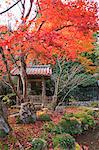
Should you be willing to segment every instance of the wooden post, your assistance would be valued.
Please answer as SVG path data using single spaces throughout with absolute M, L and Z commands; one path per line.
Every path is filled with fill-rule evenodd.
M 42 78 L 42 105 L 44 106 L 46 98 L 46 93 L 45 84 L 45 80 L 43 76 Z

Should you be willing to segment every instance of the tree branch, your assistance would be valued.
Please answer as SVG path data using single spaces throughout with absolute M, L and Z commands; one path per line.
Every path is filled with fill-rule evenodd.
M 37 31 L 37 32 L 40 31 L 40 30 L 45 22 L 46 21 L 42 21 L 42 22 L 39 27 Z
M 21 1 L 19 0 L 18 1 L 7 9 L 1 12 L 0 15 L 1 15 L 5 13 L 11 9 Z
M 3 79 L 2 80 L 3 82 L 13 90 L 13 88 L 8 82 Z
M 14 56 L 11 52 L 11 50 L 9 48 L 8 50 L 10 53 L 12 60 L 13 64 L 15 64 L 15 65 L 19 70 L 20 68 L 17 63 L 17 61 Z
M 29 15 L 31 11 L 34 0 L 30 0 L 30 7 L 27 14 L 26 14 L 25 18 L 29 17 Z
M 65 28 L 73 26 L 73 24 L 68 24 L 70 25 L 65 25 L 59 28 L 55 29 L 55 31 L 59 31 Z
M 21 19 L 22 18 L 24 17 L 25 9 L 25 0 L 24 0 L 23 4 L 21 0 L 21 4 L 23 9 L 22 15 Z

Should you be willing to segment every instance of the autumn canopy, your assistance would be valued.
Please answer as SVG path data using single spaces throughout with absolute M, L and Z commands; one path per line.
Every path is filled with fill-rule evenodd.
M 28 64 L 54 64 L 57 57 L 58 58 L 64 58 L 67 60 L 77 60 L 77 58 L 80 62 L 82 58 L 81 54 L 84 52 L 92 53 L 93 49 L 92 43 L 94 42 L 93 34 L 97 29 L 98 26 L 97 7 L 96 3 L 85 0 L 73 1 L 67 2 L 59 0 L 37 0 L 35 4 L 37 9 L 36 9 L 34 18 L 29 19 L 29 16 L 32 10 L 32 6 L 34 2 L 33 0 L 30 0 L 30 7 L 26 15 L 25 11 L 26 7 L 25 2 L 20 0 L 15 4 L 16 6 L 18 2 L 22 4 L 22 8 L 21 23 L 16 20 L 16 24 L 17 28 L 16 30 L 12 30 L 7 26 L 0 26 L 0 72 L 4 75 L 9 75 L 9 79 L 11 84 L 11 77 L 10 70 L 14 67 L 21 67 L 24 79 L 26 75 L 25 66 Z M 7 12 L 5 11 L 0 14 Z
M 97 8 L 95 3 L 81 0 L 72 2 L 72 1 L 67 3 L 63 3 L 59 0 L 40 0 L 38 4 L 38 2 L 35 4 L 38 5 L 38 11 L 35 18 L 29 21 L 27 21 L 28 17 L 27 15 L 27 18 L 22 18 L 23 22 L 23 23 L 19 25 L 18 29 L 14 31 L 10 31 L 8 27 L 0 26 L 0 46 L 2 47 L 8 62 L 12 68 L 13 63 L 14 63 L 12 59 L 11 60 L 11 55 L 13 55 L 16 62 L 19 64 L 19 60 L 18 57 L 22 55 L 26 56 L 25 57 L 25 61 L 28 63 L 31 62 L 36 63 L 34 62 L 43 63 L 54 63 L 56 56 L 60 58 L 62 57 L 66 57 L 66 59 L 70 59 L 74 60 L 79 57 L 77 56 L 83 52 L 91 52 L 93 48 L 92 42 L 94 40 L 92 36 L 97 27 Z M 2 56 L 0 56 L 0 69 L 4 68 L 4 61 L 2 61 Z M 34 24 L 33 28 L 30 24 Z

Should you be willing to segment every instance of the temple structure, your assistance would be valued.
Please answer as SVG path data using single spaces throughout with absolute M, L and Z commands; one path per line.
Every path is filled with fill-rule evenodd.
M 52 67 L 51 69 L 50 65 L 34 65 L 30 67 L 28 67 L 26 68 L 27 78 L 28 81 L 27 90 L 30 100 L 31 100 L 35 103 L 47 103 L 53 98 L 50 96 L 46 96 L 46 80 L 50 79 L 50 78 L 52 74 Z M 17 81 L 17 90 L 21 92 L 22 92 L 22 85 L 20 77 L 20 72 L 18 68 L 14 68 L 11 72 L 11 73 L 13 76 L 17 76 L 18 80 Z

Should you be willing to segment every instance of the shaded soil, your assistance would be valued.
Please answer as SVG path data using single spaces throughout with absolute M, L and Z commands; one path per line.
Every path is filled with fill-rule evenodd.
M 28 146 L 28 141 L 30 137 L 38 137 L 40 136 L 42 131 L 42 127 L 44 123 L 45 122 L 40 122 L 38 121 L 34 124 L 27 124 L 29 125 L 21 124 L 16 124 L 16 121 L 14 117 L 10 117 L 9 120 L 9 122 L 11 126 L 13 129 L 14 136 L 15 136 L 17 140 L 18 138 L 20 142 L 24 147 L 25 148 L 29 149 L 27 148 Z M 76 140 L 81 146 L 83 145 L 88 148 L 87 149 L 88 150 L 99 150 L 99 122 L 94 130 L 91 129 L 89 132 L 89 130 L 85 132 L 77 137 L 76 136 Z M 76 107 L 72 107 L 70 108 L 68 107 L 63 113 L 51 112 L 49 112 L 49 113 L 51 117 L 51 118 L 56 125 L 60 120 L 64 112 L 69 113 L 67 114 L 72 113 L 78 113 L 82 111 L 80 109 Z M 12 109 L 10 114 L 13 114 L 18 112 L 15 110 L 13 110 L 13 113 L 12 113 Z M 85 147 L 84 150 L 86 150 L 86 149 Z
M 14 115 L 19 112 L 18 111 L 17 109 L 9 110 L 9 119 L 8 119 L 10 124 L 12 128 L 12 131 L 9 136 L 2 140 L 0 140 L 0 150 L 6 150 L 6 149 L 4 146 L 8 145 L 8 149 L 7 150 L 17 150 L 22 149 L 22 148 L 26 150 L 30 150 L 31 148 L 30 139 L 36 137 L 40 137 L 40 136 L 42 133 L 42 129 L 44 122 L 38 121 L 37 121 L 33 124 L 16 124 L 16 120 Z M 86 148 L 80 150 L 99 150 L 99 122 L 98 124 L 94 130 L 91 129 L 89 132 L 89 130 L 82 134 L 77 137 L 76 136 L 76 140 L 81 146 L 84 145 L 85 147 Z M 60 113 L 54 112 L 48 112 L 53 122 L 56 124 L 58 123 L 65 112 L 69 114 L 70 113 L 78 113 L 82 111 L 78 108 L 72 107 L 71 108 L 67 107 L 65 111 Z M 48 150 L 53 150 L 52 148 Z
M 76 140 L 80 145 L 84 145 L 88 147 L 89 149 L 87 150 L 99 150 L 99 123 L 98 123 L 95 129 L 91 130 L 93 129 L 86 131 L 86 132 L 82 134 L 77 137 L 76 136 Z

